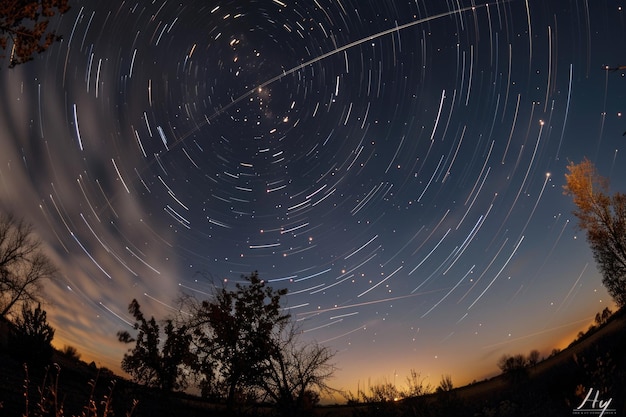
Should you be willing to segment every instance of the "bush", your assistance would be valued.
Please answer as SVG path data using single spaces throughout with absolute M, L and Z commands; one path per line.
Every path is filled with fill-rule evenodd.
M 28 305 L 23 305 L 21 315 L 15 321 L 14 325 L 9 334 L 8 346 L 10 352 L 15 358 L 21 362 L 40 364 L 46 364 L 50 362 L 53 352 L 53 348 L 51 342 L 54 336 L 54 330 L 47 322 L 46 312 L 42 309 L 39 303 L 36 308 L 32 311 Z
M 61 353 L 69 359 L 75 361 L 79 361 L 81 356 L 80 354 L 75 347 L 67 345 L 65 345 Z

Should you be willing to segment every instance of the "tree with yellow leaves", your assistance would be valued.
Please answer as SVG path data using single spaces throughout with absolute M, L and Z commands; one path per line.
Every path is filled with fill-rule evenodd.
M 48 29 L 50 18 L 57 14 L 63 14 L 69 10 L 69 0 L 0 0 L 0 49 L 9 52 L 9 69 L 33 59 L 33 54 L 45 52 L 54 43 L 62 38 L 53 30 Z M 6 56 L 0 54 L 0 59 Z
M 601 273 L 603 283 L 614 300 L 620 307 L 626 305 L 626 195 L 618 192 L 612 195 L 608 194 L 609 184 L 608 179 L 599 175 L 593 163 L 586 158 L 578 164 L 571 162 L 567 168 L 569 173 L 565 174 L 566 182 L 564 189 L 565 195 L 571 195 L 576 208 L 573 213 L 578 219 L 578 227 L 586 232 L 587 240 L 592 250 L 597 266 Z

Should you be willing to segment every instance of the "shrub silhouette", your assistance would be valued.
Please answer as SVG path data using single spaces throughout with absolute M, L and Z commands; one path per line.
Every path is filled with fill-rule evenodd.
M 10 353 L 18 360 L 22 362 L 37 364 L 45 364 L 49 363 L 53 353 L 53 348 L 51 344 L 54 336 L 54 330 L 47 322 L 47 315 L 39 303 L 32 311 L 28 305 L 23 305 L 21 315 L 16 319 L 13 327 L 10 332 L 8 344 Z

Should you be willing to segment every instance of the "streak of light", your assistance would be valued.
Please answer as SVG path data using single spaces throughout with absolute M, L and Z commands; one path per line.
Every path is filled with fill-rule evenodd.
M 415 292 L 428 283 L 431 279 L 440 274 L 440 271 L 444 268 L 446 264 L 448 264 L 449 260 L 454 257 L 457 252 L 459 247 L 457 245 L 437 267 L 432 270 L 434 271 L 416 287 L 412 292 Z
M 417 202 L 421 202 L 421 200 L 424 195 L 425 194 L 436 175 L 444 159 L 445 155 L 442 155 L 437 166 L 433 172 L 432 176 L 431 177 L 426 186 L 420 195 L 417 200 Z
M 179 287 L 181 287 L 207 296 L 211 296 L 212 294 L 187 286 L 181 283 L 178 283 Z
M 298 313 L 298 315 L 317 315 L 321 313 L 340 310 L 351 308 L 383 303 L 403 299 L 440 292 L 444 289 L 439 289 L 417 293 L 381 299 L 346 305 L 338 306 L 306 312 Z
M 152 300 L 172 311 L 179 312 L 187 315 L 192 316 L 192 314 L 185 312 L 174 307 L 152 296 L 147 293 L 143 292 L 145 293 L 143 295 Z
M 475 265 L 472 265 L 472 266 L 466 273 L 451 290 L 447 293 L 435 304 L 426 312 L 420 317 L 422 318 L 426 317 L 431 311 L 432 311 L 451 294 L 463 281 L 468 275 L 472 273 L 474 268 L 475 268 Z
M 298 282 L 310 279 L 321 275 L 330 271 L 331 271 L 331 268 L 329 268 L 311 275 L 294 280 L 294 282 Z
M 515 254 L 520 245 L 524 239 L 523 235 L 515 247 L 506 261 L 498 272 L 491 281 L 482 292 L 474 301 L 468 308 L 468 310 L 472 308 L 480 299 L 493 284 L 500 275 Z
M 347 336 L 360 330 L 364 330 L 367 328 L 364 326 L 360 326 L 355 329 L 351 330 L 340 335 L 338 335 L 320 342 L 322 344 L 333 341 L 340 338 Z
M 290 310 L 298 308 L 301 308 L 310 305 L 310 303 L 303 303 L 301 304 L 292 306 L 288 306 L 283 309 L 284 310 Z
M 81 151 L 84 151 L 82 138 L 80 133 L 79 126 L 77 118 L 77 109 L 76 104 L 73 104 L 73 111 L 74 125 L 77 137 L 78 144 Z
M 278 75 L 250 89 L 245 93 L 234 99 L 226 105 L 216 110 L 217 111 L 206 120 L 211 120 L 223 113 L 231 107 L 237 104 L 257 92 L 259 88 L 263 88 L 283 78 L 311 65 L 349 49 L 354 47 L 390 34 L 398 33 L 405 29 L 425 23 L 427 23 L 457 14 L 475 10 L 479 7 L 485 7 L 485 5 L 476 5 L 445 12 L 417 20 L 382 31 L 376 33 L 349 43 L 322 54 L 290 69 L 283 71 Z M 196 128 L 180 136 L 172 145 L 172 147 L 176 146 L 209 122 L 204 121 L 197 125 Z M 336 97 L 339 92 L 339 75 L 336 80 L 335 93 Z M 508 2 L 511 0 L 505 0 L 502 2 Z M 379 71 L 380 76 L 383 71 Z
M 296 291 L 289 291 L 288 293 L 289 295 L 293 295 L 311 291 L 324 286 L 325 284 L 323 283 L 321 284 L 315 285 L 315 286 L 300 290 Z
M 164 211 L 168 213 L 171 217 L 184 227 L 188 229 L 191 229 L 191 225 L 189 221 L 175 210 L 174 210 L 169 204 L 164 207 Z
M 488 176 L 490 172 L 491 168 L 492 167 L 489 167 L 480 185 L 479 189 L 478 189 L 474 198 L 456 227 L 455 230 L 458 230 L 461 225 L 466 217 L 469 213 L 481 191 Z M 494 198 L 495 200 L 495 195 Z
M 340 284 L 344 282 L 349 279 L 354 277 L 354 274 L 350 274 L 341 280 L 329 285 L 311 292 L 310 294 L 312 295 L 320 292 L 328 290 L 330 288 Z
M 564 306 L 570 297 L 575 288 L 577 287 L 589 264 L 587 263 L 586 263 L 581 272 L 569 291 L 560 304 L 556 311 L 557 312 Z
M 615 149 L 612 161 L 611 167 L 609 173 L 609 177 L 608 175 L 609 179 L 612 175 L 616 160 L 618 152 L 618 149 Z
M 389 279 L 404 267 L 400 266 L 388 276 L 373 286 L 358 295 L 357 298 L 359 298 L 376 288 Z
M 312 193 L 306 196 L 305 198 L 308 200 L 327 187 L 328 184 L 325 184 Z
M 112 158 L 111 160 L 119 179 L 126 190 L 129 195 L 130 193 L 130 191 L 125 182 L 122 176 L 114 159 Z
M 482 349 L 490 349 L 521 340 L 527 339 L 533 337 L 547 333 L 554 332 L 556 330 L 575 326 L 579 326 L 584 323 L 590 323 L 588 322 L 594 318 L 587 318 L 571 322 L 558 326 L 532 333 L 522 336 L 515 338 L 511 338 L 504 341 L 488 345 L 482 347 Z
M 505 150 L 503 154 L 501 163 L 504 164 L 507 153 L 511 143 L 519 112 L 519 107 L 521 98 L 521 94 L 518 94 L 517 102 L 514 117 L 511 128 L 510 133 L 507 144 Z
M 87 196 L 85 191 L 83 187 L 81 179 L 82 179 L 82 175 L 79 175 L 79 178 L 77 178 L 77 182 L 82 193 L 89 206 L 97 221 L 99 222 L 101 221 L 90 201 Z
M 461 302 L 473 289 L 487 272 L 492 265 L 498 257 L 500 253 L 504 248 L 509 239 L 508 236 L 504 241 L 501 246 L 496 253 L 492 258 L 488 265 L 484 268 L 482 274 L 478 277 L 474 283 L 468 290 L 459 300 L 457 304 Z
M 306 222 L 300 225 L 296 226 L 295 226 L 291 228 L 283 230 L 280 231 L 280 234 L 284 234 L 292 232 L 308 226 L 310 222 Z
M 557 150 L 556 156 L 556 160 L 558 161 L 561 147 L 563 140 L 568 118 L 570 106 L 572 89 L 573 69 L 573 64 L 570 64 L 569 78 L 568 89 L 567 101 L 565 113 L 562 130 L 560 139 Z
M 82 243 L 76 236 L 73 232 L 70 232 L 70 233 L 72 237 L 81 248 L 84 252 L 91 260 L 96 266 L 99 269 L 110 279 L 112 280 L 112 278 L 110 274 L 97 262 Z
M 531 212 L 529 215 L 527 220 L 525 224 L 520 233 L 520 235 L 524 234 L 524 233 L 532 218 L 540 201 L 544 191 L 547 183 L 549 180 L 551 175 L 550 173 L 546 173 L 544 182 L 540 192 Z
M 506 114 L 506 110 L 509 97 L 511 84 L 512 68 L 512 57 L 513 55 L 512 46 L 509 42 L 509 45 L 508 52 L 509 50 L 508 59 L 507 86 L 504 103 L 504 106 L 501 120 L 504 121 L 504 118 Z
M 263 244 L 253 245 L 249 245 L 249 249 L 260 249 L 276 247 L 280 246 L 280 243 L 273 243 L 271 244 Z
M 41 85 L 40 83 L 36 86 L 38 87 L 37 92 L 38 90 L 38 116 L 39 122 L 40 136 L 43 140 L 44 136 L 43 117 L 42 105 L 41 98 Z
M 141 258 L 136 254 L 127 246 L 126 245 L 126 250 L 130 252 L 132 255 L 146 266 L 158 274 L 160 274 L 160 272 L 153 267 L 148 263 Z
M 76 28 L 80 20 L 82 20 L 84 7 L 81 7 L 77 15 L 70 35 L 68 41 L 67 45 L 67 49 L 64 66 L 62 80 L 63 78 L 63 87 L 65 87 L 65 83 L 67 74 L 67 70 L 69 59 L 71 49 L 71 45 Z
M 440 240 L 427 255 L 423 258 L 421 262 L 410 271 L 408 275 L 410 275 L 422 265 L 435 251 L 443 242 L 448 235 L 452 229 L 448 229 L 444 235 Z
M 82 213 L 80 213 L 80 216 L 83 220 L 92 234 L 100 244 L 106 252 L 110 254 L 133 275 L 138 277 L 138 274 L 131 269 L 124 261 L 105 244 L 95 232 Z
M 370 240 L 354 251 L 345 257 L 344 260 L 346 260 L 348 259 L 360 251 L 376 239 L 378 238 L 378 235 L 373 236 Z
M 461 257 L 481 228 L 494 205 L 492 204 L 485 215 L 481 215 L 479 219 L 465 239 L 461 245 L 457 252 L 454 256 L 454 260 L 450 264 L 447 269 L 443 271 L 442 275 L 445 275 L 456 263 Z
M 137 140 L 139 146 L 144 158 L 147 158 L 147 154 L 146 153 L 143 145 L 138 132 L 136 131 L 138 130 L 133 129 L 133 131 Z M 131 129 L 133 128 L 131 125 Z
M 450 174 L 452 167 L 455 161 L 464 138 L 467 127 L 467 125 L 465 125 L 461 134 L 461 137 L 459 138 L 459 142 L 456 148 L 455 152 L 449 165 L 445 175 L 441 182 L 444 183 Z
M 439 122 L 442 110 L 443 105 L 446 97 L 445 96 L 445 88 L 442 92 L 438 111 L 433 128 L 430 139 L 432 141 L 434 140 L 434 136 L 436 132 Z
M 281 281 L 290 280 L 291 280 L 297 277 L 297 275 L 292 275 L 290 276 L 278 278 L 268 279 L 267 281 L 268 283 Z
M 332 316 L 331 315 L 330 320 L 334 320 L 339 318 L 343 318 L 351 316 L 357 315 L 360 313 L 358 312 L 351 312 L 353 313 L 348 313 L 336 316 Z
M 302 333 L 306 333 L 328 327 L 339 323 L 343 321 L 343 319 L 341 319 L 328 323 L 312 328 L 303 330 Z
M 208 222 L 212 224 L 214 224 L 221 227 L 230 229 L 233 228 L 229 225 L 225 223 L 218 221 L 214 219 L 208 218 Z
M 429 235 L 424 240 L 413 252 L 412 255 L 415 255 L 430 239 L 441 225 L 443 223 L 450 211 L 451 210 L 447 210 L 442 217 L 438 223 L 433 229 Z
M 406 242 L 396 253 L 381 265 L 381 267 L 384 267 L 396 257 L 405 250 L 407 246 L 412 243 L 415 238 L 421 233 L 421 231 L 425 229 L 425 225 L 421 225 L 423 226 L 413 235 L 411 239 Z
M 52 222 L 48 214 L 47 210 L 44 209 L 43 205 L 39 204 L 39 207 L 43 214 L 50 228 L 53 232 L 58 241 L 65 251 L 65 252 L 69 254 L 70 252 L 66 245 L 64 243 L 54 227 L 53 226 Z
M 544 122 L 540 120 L 540 127 L 536 143 L 530 160 L 522 182 L 519 188 L 514 200 L 510 205 L 509 211 L 502 222 L 500 227 L 497 232 L 494 236 L 500 235 L 500 232 L 506 223 L 514 208 L 525 186 L 534 163 L 534 162 L 541 139 L 542 131 L 543 133 Z
M 136 56 L 137 50 L 136 48 L 133 53 L 133 55 L 131 61 L 129 72 L 129 78 L 132 78 L 133 69 Z
M 533 45 L 532 40 L 533 36 L 532 32 L 531 17 L 530 13 L 529 0 L 525 0 L 525 4 L 527 17 L 528 30 L 529 50 L 529 54 L 528 63 L 529 63 L 528 70 L 529 75 L 531 72 L 532 61 L 533 55 Z
M 549 99 L 549 95 L 551 88 L 553 64 L 552 61 L 552 31 L 551 26 L 548 26 L 548 74 L 547 79 L 546 92 L 544 102 L 544 114 L 547 110 L 547 108 Z
M 131 327 L 134 327 L 134 325 L 130 322 L 118 314 L 116 313 L 101 302 L 98 303 L 98 304 L 121 321 L 125 323 Z
M 405 139 L 405 135 L 404 134 L 401 138 L 400 142 L 396 148 L 394 155 L 390 161 L 389 164 L 385 170 L 385 174 L 387 174 L 389 171 L 392 165 L 394 165 L 394 162 L 398 155 L 403 145 Z
M 319 204 L 327 198 L 334 194 L 336 190 L 336 188 L 332 188 L 329 192 L 324 195 L 325 196 L 310 205 L 313 206 L 313 207 Z
M 185 154 L 190 161 L 196 168 L 200 170 L 201 169 L 196 162 L 192 159 L 191 155 L 189 155 L 188 151 L 183 147 L 182 149 Z
M 476 187 L 480 181 L 480 179 L 485 169 L 486 168 L 492 152 L 495 141 L 496 140 L 492 140 L 490 147 L 480 172 L 473 187 L 463 205 L 467 205 Z M 484 177 L 486 178 L 488 174 Z M 483 182 L 484 184 L 484 179 Z M 476 199 L 475 197 L 474 200 Z M 458 225 L 457 228 L 458 230 Z
M 473 76 L 474 54 L 474 44 L 470 45 L 470 63 L 468 81 L 468 87 L 466 95 L 465 107 L 469 105 L 469 100 L 471 91 Z

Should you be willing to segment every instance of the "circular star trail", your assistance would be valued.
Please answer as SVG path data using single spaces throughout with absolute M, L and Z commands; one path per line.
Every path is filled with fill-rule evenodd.
M 31 220 L 61 272 L 59 280 L 49 285 L 50 313 L 58 338 L 115 369 L 124 349 L 114 336 L 130 319 L 125 308 L 133 297 L 159 318 L 173 313 L 180 292 L 206 297 L 215 285 L 226 285 L 255 270 L 274 288 L 288 288 L 287 307 L 305 335 L 337 349 L 338 387 L 350 388 L 360 379 L 392 376 L 415 368 L 436 380 L 446 372 L 460 384 L 493 373 L 500 355 L 561 347 L 610 303 L 582 233 L 576 229 L 571 200 L 561 192 L 567 164 L 589 157 L 618 191 L 624 184 L 622 107 L 625 90 L 623 72 L 604 69 L 624 64 L 625 27 L 620 2 L 576 0 L 549 2 L 530 0 L 492 1 L 258 1 L 201 2 L 77 2 L 56 24 L 65 39 L 33 62 L 2 73 L 1 205 Z

